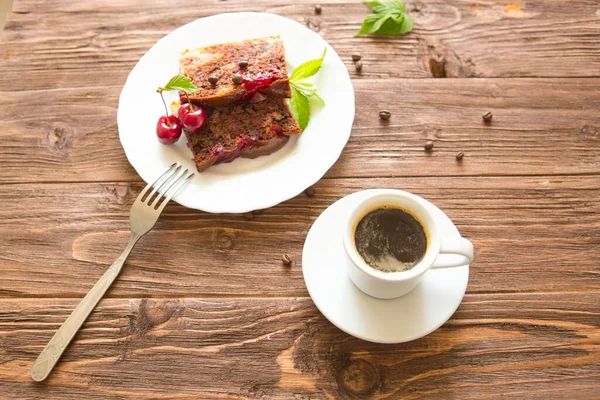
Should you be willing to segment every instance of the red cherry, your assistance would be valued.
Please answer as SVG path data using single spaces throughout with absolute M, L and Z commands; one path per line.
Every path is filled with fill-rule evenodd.
M 196 132 L 202 129 L 205 123 L 206 119 L 206 114 L 205 110 L 201 107 L 196 105 L 191 105 L 190 103 L 186 103 L 181 105 L 178 110 L 178 116 L 181 123 L 185 129 L 191 132 Z
M 163 115 L 159 119 L 157 123 L 156 131 L 159 141 L 163 144 L 173 144 L 180 138 L 182 130 L 180 121 L 176 116 L 172 115 L 167 116 Z

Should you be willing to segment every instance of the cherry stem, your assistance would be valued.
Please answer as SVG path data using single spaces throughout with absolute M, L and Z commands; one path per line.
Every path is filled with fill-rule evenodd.
M 166 123 L 168 127 L 171 127 L 171 124 L 168 117 L 169 115 L 167 106 L 162 93 L 162 89 L 160 87 L 157 91 L 160 95 L 165 109 Z
M 190 112 L 192 112 L 193 114 L 194 110 L 192 104 L 189 98 L 187 93 L 184 92 L 184 94 L 186 98 L 189 105 Z
M 162 90 L 158 89 L 160 90 L 158 91 L 161 97 L 163 104 L 165 108 L 165 114 L 168 118 L 169 115 L 167 106 L 162 93 Z

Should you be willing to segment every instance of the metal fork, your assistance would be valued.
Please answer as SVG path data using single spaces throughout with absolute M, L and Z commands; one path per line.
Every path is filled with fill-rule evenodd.
M 43 381 L 48 376 L 69 343 L 118 275 L 124 263 L 137 241 L 152 229 L 166 205 L 189 181 L 194 174 L 187 174 L 190 170 L 186 169 L 180 174 L 181 166 L 174 162 L 165 173 L 152 184 L 148 184 L 137 197 L 130 211 L 130 226 L 131 234 L 128 245 L 120 256 L 108 269 L 83 299 L 55 334 L 35 361 L 30 372 L 34 381 Z

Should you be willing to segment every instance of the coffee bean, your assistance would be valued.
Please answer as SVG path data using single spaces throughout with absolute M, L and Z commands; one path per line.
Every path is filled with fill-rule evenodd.
M 292 265 L 292 261 L 293 263 L 294 261 L 290 255 L 289 254 L 285 254 L 281 256 L 281 262 L 283 262 L 283 265 Z
M 315 190 L 313 186 L 311 186 L 304 191 L 304 192 L 307 197 L 313 197 L 315 194 Z
M 213 85 L 217 83 L 219 79 L 219 78 L 215 76 L 211 76 L 208 78 L 208 82 Z
M 379 112 L 379 115 L 380 119 L 385 120 L 389 120 L 391 116 L 391 113 L 387 110 L 383 110 Z
M 241 84 L 243 81 L 243 77 L 241 75 L 237 74 L 235 74 L 234 76 L 233 74 L 232 81 L 236 84 Z
M 424 148 L 426 151 L 430 151 L 432 150 L 434 146 L 434 142 L 432 141 L 427 141 L 424 146 Z
M 244 59 L 243 59 L 239 61 L 238 65 L 242 68 L 246 68 L 248 65 L 248 61 Z
M 315 4 L 314 10 L 315 14 L 319 15 L 320 13 L 321 15 L 322 10 L 322 6 L 318 4 L 316 6 Z
M 352 54 L 352 60 L 355 62 L 359 61 L 360 59 L 361 61 L 361 55 L 357 53 L 353 53 L 355 54 Z
M 360 60 L 356 62 L 355 67 L 356 71 L 360 72 L 362 69 L 363 65 L 362 60 L 361 62 Z
M 283 254 L 282 257 L 282 261 L 284 265 L 289 266 L 292 264 L 293 260 L 291 256 L 287 254 Z
M 493 117 L 493 116 L 492 112 L 488 111 L 489 112 L 484 113 L 482 117 L 484 121 L 490 123 Z
M 248 212 L 243 214 L 244 219 L 249 220 L 253 220 L 254 218 L 254 213 L 252 212 Z
M 464 155 L 465 154 L 461 151 L 459 152 L 458 152 L 456 156 L 456 160 L 461 161 L 463 159 Z

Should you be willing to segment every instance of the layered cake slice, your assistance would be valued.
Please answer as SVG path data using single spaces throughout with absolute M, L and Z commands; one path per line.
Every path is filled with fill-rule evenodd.
M 205 126 L 198 132 L 185 132 L 188 140 L 188 145 L 194 155 L 193 159 L 200 173 L 215 164 L 230 162 L 238 157 L 253 158 L 270 154 L 284 146 L 292 135 L 299 135 L 301 130 L 293 116 L 285 99 L 281 98 L 265 97 L 258 102 L 247 102 L 209 109 Z M 172 104 L 175 115 L 179 104 Z
M 285 59 L 285 52 L 282 40 L 277 36 L 269 37 L 216 45 L 184 51 L 179 57 L 180 73 L 190 78 L 195 86 L 202 89 L 189 97 L 191 101 L 203 106 L 217 107 L 250 100 L 256 92 L 261 92 L 268 96 L 280 98 L 291 98 L 291 92 Z

